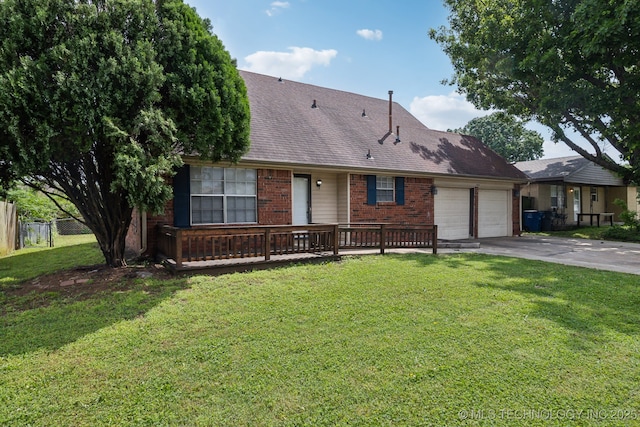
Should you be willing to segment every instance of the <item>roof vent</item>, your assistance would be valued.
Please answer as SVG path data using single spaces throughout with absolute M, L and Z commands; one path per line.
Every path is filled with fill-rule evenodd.
M 369 160 L 373 160 L 374 158 L 372 154 L 371 153 L 370 149 L 369 149 L 367 154 L 366 157 Z
M 391 90 L 388 91 L 389 97 L 389 126 L 388 130 L 389 134 L 392 133 L 392 99 L 393 91 Z
M 279 83 L 283 83 L 284 82 L 282 78 L 283 77 L 279 77 L 278 81 Z
M 362 113 L 362 117 L 367 117 L 367 115 L 365 109 L 363 109 Z
M 314 98 L 311 108 L 318 108 L 317 104 L 315 99 Z
M 396 126 L 396 136 L 395 143 L 397 144 L 401 142 L 400 138 L 399 129 L 400 126 Z

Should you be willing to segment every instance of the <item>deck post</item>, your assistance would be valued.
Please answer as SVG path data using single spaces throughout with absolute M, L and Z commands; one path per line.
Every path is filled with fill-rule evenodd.
M 264 234 L 264 253 L 265 261 L 269 261 L 270 259 L 271 245 L 271 236 L 270 229 L 266 227 Z
M 437 225 L 434 225 L 433 228 L 434 232 L 433 230 L 432 245 L 433 249 L 432 253 L 435 254 L 437 254 L 437 244 L 438 246 L 437 239 Z
M 334 255 L 338 255 L 339 251 L 339 226 L 338 224 L 334 224 L 333 229 L 333 251 Z
M 386 239 L 386 226 L 385 224 L 381 224 L 380 229 L 380 253 L 383 254 L 385 253 Z
M 175 250 L 175 256 L 176 268 L 178 269 L 182 268 L 182 231 L 181 229 L 177 229 L 175 233 L 175 247 L 174 252 Z

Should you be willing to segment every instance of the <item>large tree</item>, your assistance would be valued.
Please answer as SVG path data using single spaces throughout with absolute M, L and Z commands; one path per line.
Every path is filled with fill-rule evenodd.
M 479 108 L 504 110 L 525 120 L 534 119 L 552 129 L 555 140 L 563 142 L 584 157 L 627 178 L 640 182 L 640 68 L 638 60 L 640 53 L 640 1 L 629 0 L 444 0 L 450 11 L 449 26 L 431 30 L 430 36 L 440 44 L 453 63 L 454 75 L 450 81 Z M 613 147 L 630 166 L 623 166 L 602 152 L 605 145 Z M 587 150 L 577 143 L 582 139 L 588 141 Z
M 181 153 L 198 153 L 206 159 L 237 161 L 249 146 L 249 109 L 245 86 L 232 60 L 217 37 L 212 34 L 209 21 L 201 19 L 192 8 L 177 0 L 1 0 L 0 5 L 0 181 L 5 185 L 16 179 L 44 191 L 63 195 L 76 206 L 84 223 L 94 232 L 107 264 L 111 266 L 125 266 L 124 247 L 133 207 L 160 213 L 172 192 L 167 180 L 181 163 Z
M 452 131 L 473 136 L 479 139 L 490 148 L 512 163 L 522 161 L 534 160 L 540 158 L 543 154 L 543 146 L 544 140 L 540 134 L 534 130 L 526 129 L 524 123 L 513 116 L 500 112 L 496 112 L 489 115 L 472 119 L 463 127 Z

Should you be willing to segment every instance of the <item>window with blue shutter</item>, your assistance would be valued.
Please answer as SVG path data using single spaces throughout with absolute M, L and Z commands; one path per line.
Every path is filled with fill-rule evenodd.
M 374 175 L 368 175 L 366 176 L 367 182 L 367 204 L 370 205 L 375 205 L 376 203 L 376 176 Z
M 404 177 L 396 177 L 395 180 L 395 200 L 397 205 L 403 205 L 405 204 L 404 189 Z
M 376 205 L 377 202 L 391 202 L 395 201 L 397 205 L 405 205 L 404 182 L 404 177 L 397 177 L 393 178 L 389 177 L 370 175 L 366 175 L 367 185 L 367 205 Z

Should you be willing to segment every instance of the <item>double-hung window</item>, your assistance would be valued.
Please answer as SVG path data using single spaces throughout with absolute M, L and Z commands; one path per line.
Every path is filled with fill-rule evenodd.
M 394 177 L 384 176 L 376 176 L 376 202 L 392 202 L 395 200 L 394 195 Z
M 565 207 L 564 202 L 564 198 L 563 187 L 560 185 L 550 185 L 550 201 L 551 207 L 556 208 L 561 208 Z
M 256 188 L 257 172 L 253 169 L 190 166 L 191 209 L 191 224 L 197 225 L 206 224 L 235 223 L 257 223 L 256 200 Z
M 404 177 L 381 176 L 371 175 L 366 175 L 367 205 L 375 205 L 380 202 L 385 203 L 395 203 L 395 205 L 400 206 L 405 204 L 405 181 Z

